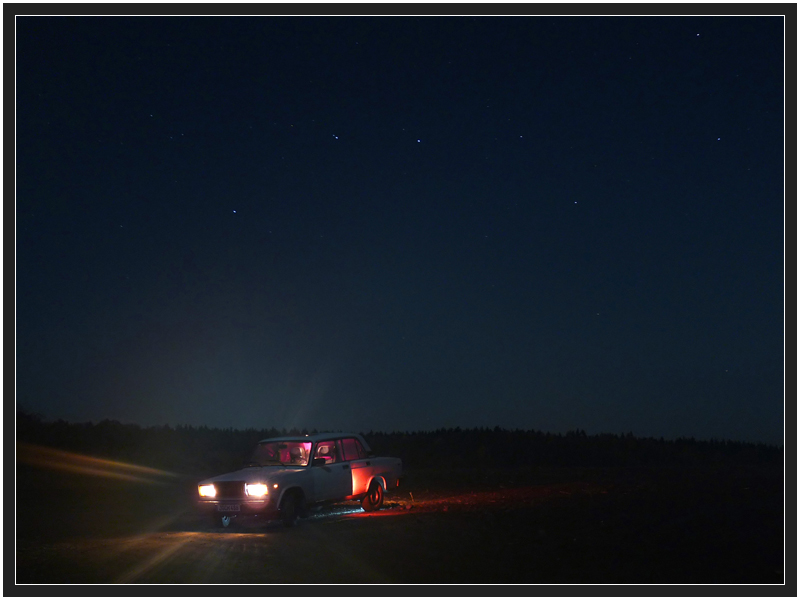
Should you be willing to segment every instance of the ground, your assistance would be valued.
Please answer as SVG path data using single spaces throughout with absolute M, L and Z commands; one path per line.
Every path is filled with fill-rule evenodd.
M 784 580 L 784 529 L 783 474 L 777 469 L 729 467 L 624 469 L 468 469 L 409 472 L 403 486 L 387 495 L 383 510 L 366 514 L 353 502 L 324 507 L 292 528 L 251 518 L 237 520 L 229 529 L 217 528 L 196 512 L 192 501 L 195 479 L 178 477 L 155 480 L 129 480 L 17 465 L 16 583 L 176 583 L 519 584 L 782 584 Z

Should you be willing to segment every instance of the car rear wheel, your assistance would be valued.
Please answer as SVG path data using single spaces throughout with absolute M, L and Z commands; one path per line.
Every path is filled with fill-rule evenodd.
M 373 481 L 370 486 L 366 496 L 361 501 L 361 505 L 364 511 L 370 512 L 379 510 L 383 504 L 384 492 L 382 487 L 378 481 Z

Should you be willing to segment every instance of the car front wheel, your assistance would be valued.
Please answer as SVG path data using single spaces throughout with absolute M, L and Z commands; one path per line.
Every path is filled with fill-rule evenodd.
M 361 505 L 364 511 L 370 512 L 379 510 L 383 504 L 384 492 L 382 487 L 378 481 L 373 481 L 370 486 L 366 496 L 361 501 Z
M 280 515 L 281 520 L 286 527 L 293 527 L 296 523 L 301 509 L 299 495 L 296 493 L 288 493 L 281 502 Z

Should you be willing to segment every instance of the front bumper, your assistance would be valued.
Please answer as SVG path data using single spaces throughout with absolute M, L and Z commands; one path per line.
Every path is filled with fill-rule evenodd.
M 268 496 L 264 499 L 242 498 L 212 498 L 214 499 L 201 498 L 197 500 L 198 509 L 203 512 L 214 513 L 221 515 L 248 514 L 246 515 L 269 515 L 277 513 L 277 508 L 274 497 Z

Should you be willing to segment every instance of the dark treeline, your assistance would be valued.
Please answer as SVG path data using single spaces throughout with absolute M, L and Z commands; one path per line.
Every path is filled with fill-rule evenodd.
M 401 457 L 406 469 L 435 468 L 551 466 L 578 467 L 625 467 L 714 463 L 779 465 L 783 459 L 783 447 L 725 440 L 696 440 L 688 437 L 671 440 L 635 437 L 632 433 L 587 435 L 582 429 L 560 434 L 529 430 L 508 430 L 497 427 L 466 429 L 456 428 L 423 432 L 367 432 L 364 436 L 376 454 Z M 170 425 L 146 427 L 107 420 L 96 423 L 49 422 L 36 415 L 18 411 L 16 421 L 17 442 L 36 444 L 69 451 L 149 466 L 191 476 L 200 476 L 239 468 L 250 454 L 258 440 L 285 435 L 312 434 L 317 430 L 253 429 L 242 430 Z
M 781 464 L 783 459 L 783 447 L 723 440 L 696 440 L 692 438 L 679 438 L 675 440 L 635 437 L 633 433 L 588 435 L 582 430 L 569 431 L 564 434 L 527 430 L 506 430 L 498 427 L 490 428 L 463 429 L 458 428 L 428 432 L 383 434 L 371 432 L 364 435 L 377 453 L 402 457 L 408 465 L 441 467 L 496 466 L 516 467 L 531 466 L 575 467 L 612 467 L 672 465 L 728 462 L 732 464 Z

